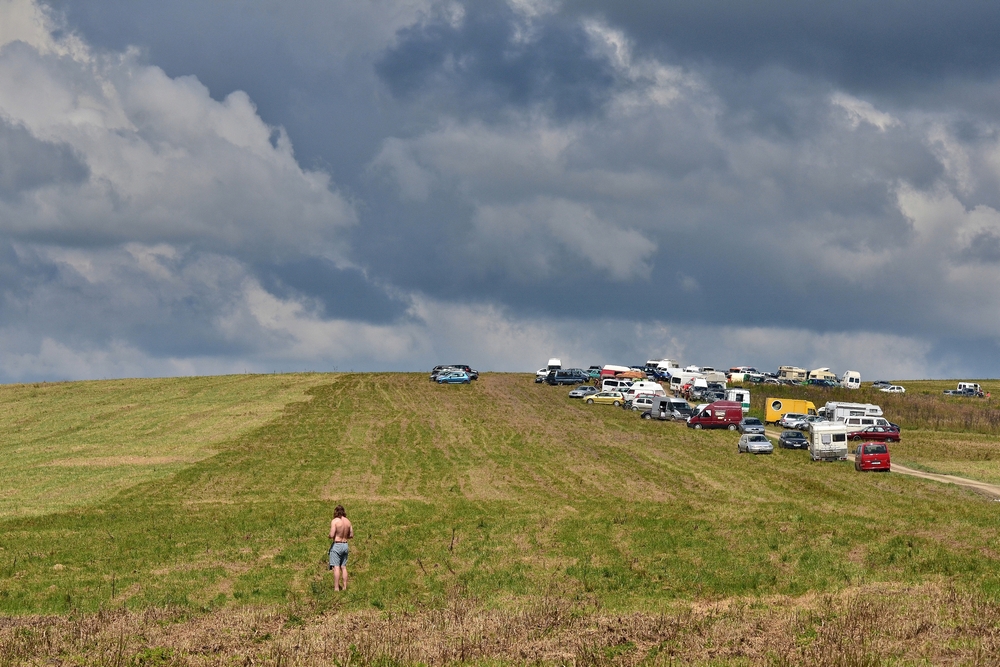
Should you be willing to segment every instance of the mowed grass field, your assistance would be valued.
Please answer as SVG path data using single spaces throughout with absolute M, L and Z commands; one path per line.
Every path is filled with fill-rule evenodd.
M 806 452 L 777 450 L 773 456 L 739 455 L 731 432 L 695 432 L 680 424 L 644 422 L 637 414 L 567 399 L 567 389 L 536 385 L 528 375 L 486 374 L 471 386 L 437 386 L 420 374 L 313 374 L 98 382 L 3 387 L 0 553 L 0 665 L 57 658 L 85 664 L 222 664 L 254 656 L 261 664 L 497 662 L 659 663 L 670 659 L 717 664 L 882 664 L 879 660 L 970 660 L 1000 644 L 1000 540 L 997 533 L 1000 504 L 964 489 L 899 475 L 858 474 L 849 463 L 811 463 Z M 946 432 L 904 423 L 904 442 L 893 446 L 894 460 L 1000 481 L 1000 443 L 988 430 L 989 417 L 976 422 L 982 431 Z M 358 532 L 350 556 L 351 589 L 335 594 L 324 564 L 333 505 L 343 503 Z M 856 633 L 861 662 L 846 662 Z M 883 647 L 865 632 L 876 626 L 887 639 Z M 974 410 L 995 410 L 991 401 L 978 401 Z

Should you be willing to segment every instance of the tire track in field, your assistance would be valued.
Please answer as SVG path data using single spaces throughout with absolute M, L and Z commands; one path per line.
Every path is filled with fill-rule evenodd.
M 954 485 L 970 488 L 1000 500 L 1000 485 L 991 484 L 953 475 L 926 472 L 901 465 L 893 462 L 890 466 L 891 472 Z M 781 431 L 766 430 L 766 435 L 778 439 Z M 848 451 L 848 460 L 854 462 L 854 454 Z

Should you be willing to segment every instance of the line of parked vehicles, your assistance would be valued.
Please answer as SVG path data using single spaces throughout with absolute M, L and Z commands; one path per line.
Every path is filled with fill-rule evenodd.
M 811 401 L 776 397 L 765 399 L 765 419 L 747 416 L 750 406 L 750 388 L 727 386 L 729 382 L 775 385 L 811 384 L 821 386 L 860 387 L 860 374 L 850 370 L 838 379 L 827 368 L 808 371 L 794 367 L 780 367 L 777 374 L 760 373 L 751 367 L 734 367 L 726 373 L 703 367 L 682 368 L 673 360 L 651 360 L 644 366 L 593 366 L 587 369 L 562 369 L 560 359 L 550 359 L 548 365 L 536 372 L 536 381 L 554 385 L 576 384 L 568 395 L 590 404 L 607 404 L 635 411 L 645 420 L 682 421 L 692 429 L 723 428 L 741 433 L 736 449 L 741 453 L 767 454 L 774 452 L 774 445 L 766 433 L 767 423 L 783 427 L 777 442 L 779 448 L 808 450 L 813 460 L 847 460 L 849 442 L 855 442 L 855 465 L 860 470 L 890 470 L 887 443 L 900 442 L 901 428 L 884 418 L 879 405 L 830 401 L 818 409 Z M 889 393 L 905 393 L 904 387 L 880 381 L 878 387 Z M 968 391 L 967 383 L 961 383 L 958 391 Z

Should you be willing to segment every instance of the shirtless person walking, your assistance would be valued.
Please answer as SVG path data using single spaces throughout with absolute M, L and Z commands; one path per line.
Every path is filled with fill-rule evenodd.
M 347 590 L 348 574 L 346 565 L 348 558 L 348 540 L 354 537 L 353 527 L 342 505 L 337 505 L 334 511 L 334 517 L 331 523 L 329 538 L 333 541 L 329 553 L 329 566 L 334 572 L 334 590 Z M 343 574 L 343 588 L 340 587 L 340 579 Z

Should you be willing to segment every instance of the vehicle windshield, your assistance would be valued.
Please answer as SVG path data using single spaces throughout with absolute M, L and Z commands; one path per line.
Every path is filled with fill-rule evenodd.
M 865 448 L 865 454 L 883 454 L 887 453 L 887 449 L 885 445 L 879 444 L 872 445 L 867 445 Z
M 759 419 L 753 418 L 748 418 L 743 421 L 747 425 L 761 425 L 761 421 Z
M 785 431 L 782 435 L 786 438 L 804 438 L 804 436 L 801 432 L 795 431 Z
M 749 441 L 754 442 L 762 442 L 767 440 L 765 436 L 761 435 L 754 435 L 749 438 Z

